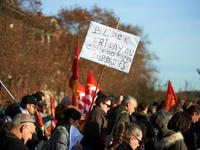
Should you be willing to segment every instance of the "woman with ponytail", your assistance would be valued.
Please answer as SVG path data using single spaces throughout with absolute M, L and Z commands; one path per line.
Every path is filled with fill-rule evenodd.
M 134 123 L 127 124 L 123 123 L 119 125 L 118 131 L 116 137 L 116 138 L 111 146 L 108 147 L 107 150 L 134 150 L 139 146 L 142 141 L 142 131 L 139 126 Z

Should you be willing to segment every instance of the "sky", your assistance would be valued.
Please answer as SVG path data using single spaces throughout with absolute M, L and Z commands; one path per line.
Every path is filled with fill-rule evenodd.
M 120 18 L 120 23 L 129 24 L 133 26 L 138 26 L 142 29 L 143 33 L 141 40 L 147 35 L 151 44 L 147 45 L 147 49 L 152 53 L 156 54 L 156 56 L 160 59 L 152 62 L 158 71 L 157 76 L 161 84 L 166 84 L 170 79 L 175 92 L 184 91 L 186 86 L 186 82 L 189 83 L 187 90 L 196 90 L 200 91 L 200 74 L 198 74 L 197 69 L 200 68 L 200 0 L 130 0 L 80 0 L 41 0 L 42 4 L 42 10 L 43 14 L 47 16 L 51 16 L 56 15 L 61 8 L 65 8 L 70 9 L 70 7 L 79 6 L 86 9 L 91 10 L 95 3 L 99 8 L 111 10 L 116 14 L 116 17 Z M 120 25 L 119 28 L 120 31 Z

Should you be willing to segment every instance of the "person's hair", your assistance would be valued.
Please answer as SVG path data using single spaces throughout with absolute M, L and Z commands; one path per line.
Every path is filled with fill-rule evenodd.
M 148 120 L 144 119 L 139 119 L 141 120 L 138 120 L 134 123 L 136 124 L 141 128 L 142 132 L 142 141 L 145 141 L 145 139 L 149 139 L 154 137 L 155 135 L 155 130 L 153 126 Z
M 197 105 L 192 105 L 187 109 L 187 113 L 191 116 L 196 112 L 198 116 L 200 113 L 200 107 Z
M 144 103 L 140 103 L 138 107 L 138 111 L 143 111 L 148 108 L 146 104 Z
M 37 91 L 36 94 L 40 95 L 41 97 L 46 95 L 41 91 Z
M 187 111 L 187 110 L 191 105 L 195 105 L 196 103 L 192 100 L 189 100 L 185 101 L 185 102 L 182 107 L 183 107 L 183 109 L 186 113 Z
M 22 123 L 26 123 L 31 122 L 35 124 L 35 119 L 31 116 L 27 114 L 19 113 L 13 118 L 13 119 L 11 123 L 11 128 L 15 128 L 19 127 Z
M 100 106 L 100 103 L 106 103 L 108 101 L 112 101 L 109 99 L 110 98 L 105 95 L 104 94 L 101 90 L 97 93 L 98 97 L 96 99 L 96 105 L 99 106 Z
M 70 118 L 72 118 L 74 120 L 80 120 L 81 119 L 81 115 L 80 112 L 73 108 L 67 108 L 69 109 L 65 109 L 63 113 L 64 117 L 63 120 L 64 118 L 63 123 L 65 125 L 70 125 Z
M 122 105 L 126 106 L 128 102 L 129 104 L 129 102 L 133 103 L 138 101 L 132 96 L 128 95 L 125 97 L 124 98 L 122 101 Z
M 179 103 L 178 103 L 174 105 L 169 109 L 169 112 L 173 115 L 180 111 L 183 111 L 182 105 Z
M 177 112 L 170 120 L 168 124 L 168 128 L 174 130 L 176 132 L 180 131 L 180 132 L 184 134 L 185 133 L 187 132 L 192 121 L 192 119 L 190 115 L 183 111 L 179 111 L 181 112 Z
M 110 110 L 115 107 L 115 105 L 119 103 L 119 99 L 114 97 L 115 96 L 109 96 L 109 98 L 111 101 L 111 106 Z
M 155 113 L 156 114 L 151 115 L 150 120 L 150 121 L 154 127 L 158 129 L 159 130 L 162 128 L 167 128 L 167 125 L 172 116 L 170 113 L 164 110 L 160 110 Z
M 71 102 L 72 101 L 70 97 L 68 96 L 64 96 L 66 97 L 63 97 L 60 103 L 62 105 L 65 103 Z
M 117 147 L 121 144 L 122 144 L 123 141 L 127 141 L 126 142 L 129 140 L 130 136 L 133 136 L 137 138 L 138 137 L 142 134 L 142 131 L 140 127 L 134 123 L 126 124 L 123 121 L 122 125 L 121 123 L 118 129 L 118 131 L 116 135 L 116 138 L 113 143 L 113 147 L 109 149 L 111 149 L 111 150 L 115 148 L 116 147 Z

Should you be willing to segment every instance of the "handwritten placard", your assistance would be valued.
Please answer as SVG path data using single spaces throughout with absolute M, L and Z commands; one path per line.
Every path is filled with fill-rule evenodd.
M 137 46 L 139 42 L 140 37 L 121 31 L 101 24 L 91 21 L 89 29 L 82 48 L 81 52 L 79 56 L 88 60 L 119 70 L 124 72 L 129 73 L 130 67 L 132 63 L 133 58 L 135 54 Z

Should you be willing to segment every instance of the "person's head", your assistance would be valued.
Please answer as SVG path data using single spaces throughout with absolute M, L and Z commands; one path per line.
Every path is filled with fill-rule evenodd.
M 167 125 L 172 116 L 170 113 L 164 110 L 160 110 L 155 113 L 156 114 L 151 115 L 150 120 L 150 121 L 154 127 L 158 129 L 159 130 L 162 128 L 167 128 Z
M 188 100 L 186 101 L 185 101 L 182 107 L 183 107 L 183 111 L 187 112 L 187 110 L 191 105 L 195 105 L 196 103 L 192 100 Z
M 152 106 L 154 105 L 150 106 L 148 110 L 151 114 L 155 114 L 156 112 L 156 106 Z
M 111 102 L 110 98 L 104 95 L 103 92 L 100 91 L 97 93 L 98 97 L 96 99 L 96 106 L 100 106 L 103 110 L 106 114 L 107 113 L 111 106 Z
M 70 97 L 68 96 L 64 96 L 66 97 L 63 97 L 60 103 L 63 107 L 66 107 L 72 104 L 72 101 Z
M 192 121 L 192 117 L 191 119 L 190 115 L 183 111 L 179 111 L 181 112 L 178 112 L 175 114 L 173 116 L 170 120 L 168 124 L 168 129 L 174 130 L 176 132 L 180 131 L 180 132 L 184 134 L 185 133 L 186 133 L 189 128 Z
M 14 133 L 19 139 L 23 139 L 24 140 L 24 144 L 29 140 L 33 139 L 32 138 L 32 134 L 34 133 L 36 127 L 35 126 L 35 122 L 34 118 L 27 114 L 24 114 L 20 113 L 16 115 L 13 119 L 11 123 L 10 132 Z
M 38 91 L 35 93 L 41 96 L 41 101 L 44 102 L 45 100 L 45 95 L 42 91 Z
M 79 127 L 80 123 L 81 116 L 80 112 L 73 108 L 67 108 L 69 109 L 65 109 L 65 111 L 63 113 L 64 117 L 63 122 L 63 124 L 69 127 L 72 125 L 76 127 Z
M 110 109 L 114 108 L 115 107 L 119 104 L 119 99 L 118 99 L 113 96 L 109 96 L 109 98 L 111 101 L 111 108 Z
M 135 109 L 137 108 L 137 100 L 133 97 L 129 95 L 125 96 L 127 97 L 123 97 L 125 98 L 123 99 L 121 104 L 126 108 L 130 116 L 134 111 L 135 113 Z
M 174 105 L 169 109 L 169 111 L 171 114 L 172 115 L 173 115 L 180 111 L 183 111 L 182 105 L 179 103 L 178 103 Z
M 193 124 L 194 122 L 195 124 L 198 120 L 200 116 L 200 109 L 198 105 L 192 105 L 187 109 L 187 113 L 191 116 Z
M 129 144 L 132 148 L 133 149 L 135 150 L 139 145 L 139 144 L 142 140 L 142 131 L 140 127 L 134 123 L 127 124 L 123 123 L 121 124 L 120 124 L 117 135 L 116 136 L 116 140 L 114 141 L 114 145 L 118 146 L 119 145 L 124 141 L 128 143 L 129 143 Z
M 28 111 L 30 114 L 30 115 L 34 115 L 34 114 L 36 110 L 36 108 L 38 104 L 37 100 L 34 96 L 28 95 L 27 95 L 23 97 L 21 103 L 21 107 Z
M 143 111 L 147 112 L 148 108 L 148 106 L 144 103 L 140 103 L 138 107 L 138 111 Z
M 144 119 L 139 119 L 141 120 L 138 120 L 134 123 L 136 124 L 140 127 L 142 131 L 142 136 L 143 134 L 142 139 L 143 142 L 148 142 L 148 139 L 153 138 L 155 135 L 155 130 L 153 126 L 148 120 Z
M 183 106 L 185 102 L 186 101 L 182 99 L 178 99 L 178 103 L 179 103 Z

